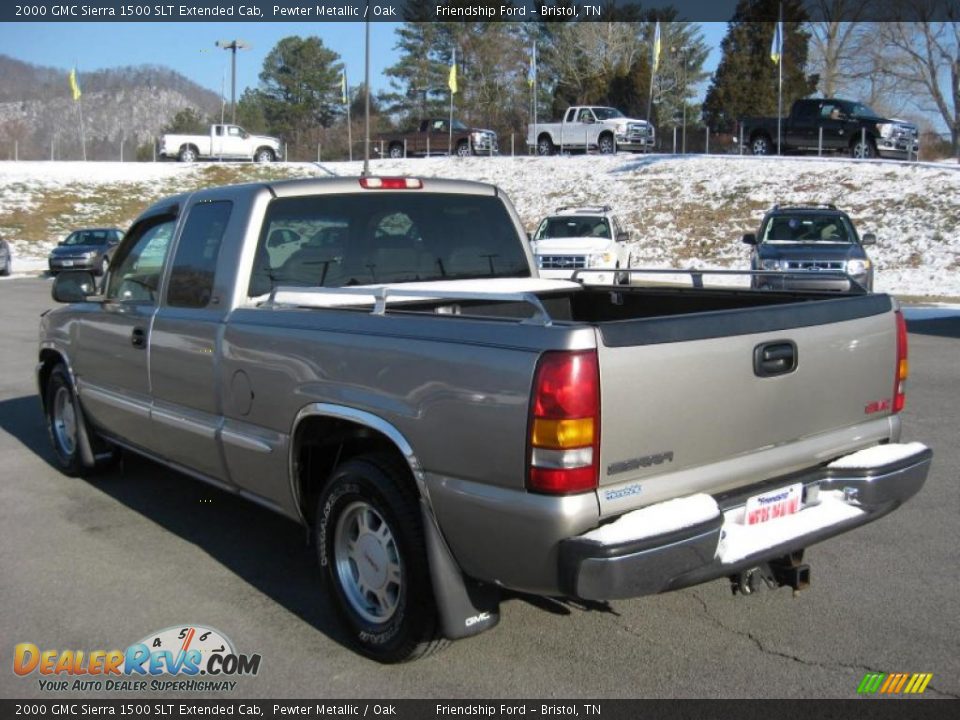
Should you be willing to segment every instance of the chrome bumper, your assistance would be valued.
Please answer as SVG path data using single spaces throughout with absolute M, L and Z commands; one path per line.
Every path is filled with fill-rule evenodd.
M 912 497 L 925 483 L 933 452 L 917 442 L 907 445 L 885 445 L 861 451 L 805 473 L 769 480 L 738 492 L 712 498 L 716 505 L 716 514 L 685 525 L 678 500 L 650 506 L 618 518 L 614 523 L 632 523 L 605 535 L 617 541 L 606 542 L 594 531 L 561 542 L 559 558 L 560 584 L 565 593 L 582 599 L 603 600 L 642 596 L 682 588 L 737 573 L 783 556 L 882 517 Z M 803 503 L 800 512 L 760 525 L 745 526 L 740 520 L 747 497 L 769 490 L 799 483 L 803 484 Z M 654 535 L 624 539 L 623 528 L 646 525 L 653 519 L 664 531 Z M 711 496 L 697 496 L 700 511 Z

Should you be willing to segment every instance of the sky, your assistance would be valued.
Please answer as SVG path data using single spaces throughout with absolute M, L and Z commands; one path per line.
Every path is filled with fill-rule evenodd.
M 167 66 L 199 84 L 219 94 L 223 84 L 228 100 L 230 92 L 230 53 L 215 47 L 215 41 L 240 39 L 249 43 L 251 49 L 237 53 L 237 98 L 248 87 L 256 87 L 265 57 L 281 38 L 293 35 L 318 35 L 327 47 L 338 53 L 347 66 L 348 82 L 353 87 L 363 81 L 364 43 L 364 24 L 336 22 L 262 23 L 95 23 L 80 23 L 0 23 L 0 53 L 31 64 L 63 68 L 65 73 L 76 65 L 82 78 L 83 71 L 132 65 L 151 64 Z M 371 27 L 371 85 L 375 92 L 390 89 L 389 80 L 383 72 L 398 60 L 395 33 L 398 23 L 372 22 Z M 701 28 L 711 53 L 703 69 L 712 73 L 719 61 L 719 45 L 726 31 L 726 23 L 702 23 Z M 705 91 L 705 85 L 699 89 L 701 97 Z

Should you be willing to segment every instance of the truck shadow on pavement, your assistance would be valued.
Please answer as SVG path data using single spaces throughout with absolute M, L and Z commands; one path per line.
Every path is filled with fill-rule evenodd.
M 125 453 L 115 468 L 82 479 L 90 488 L 106 495 L 171 533 L 196 546 L 233 573 L 344 647 L 351 647 L 333 609 L 326 601 L 321 590 L 318 568 L 312 548 L 307 547 L 305 531 L 295 523 L 229 492 L 223 491 L 131 453 Z M 0 429 L 15 438 L 47 464 L 59 470 L 50 447 L 37 395 L 0 401 Z
M 912 334 L 921 334 L 949 338 L 960 339 L 960 316 L 954 315 L 953 316 L 918 319 L 907 319 L 907 324 L 908 332 Z

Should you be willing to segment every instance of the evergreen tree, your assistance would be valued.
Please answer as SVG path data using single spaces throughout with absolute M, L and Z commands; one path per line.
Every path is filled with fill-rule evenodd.
M 320 38 L 291 36 L 280 40 L 265 58 L 258 93 L 270 131 L 297 142 L 317 126 L 329 127 L 343 112 L 340 102 L 340 75 L 342 68 L 337 53 L 325 47 Z
M 778 102 L 778 65 L 771 60 L 771 48 L 778 10 L 778 0 L 740 0 L 721 46 L 722 56 L 704 103 L 704 118 L 709 127 L 722 132 L 731 132 L 737 118 L 748 115 L 776 115 Z M 784 42 L 781 60 L 783 72 L 783 106 L 785 114 L 794 100 L 809 96 L 817 87 L 818 75 L 805 75 L 810 35 L 804 23 L 809 19 L 802 0 L 783 0 Z

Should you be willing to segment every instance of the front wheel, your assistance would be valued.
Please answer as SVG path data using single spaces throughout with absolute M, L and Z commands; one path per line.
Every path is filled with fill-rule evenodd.
M 52 370 L 46 385 L 45 398 L 46 424 L 57 462 L 62 472 L 75 477 L 86 469 L 93 471 L 105 467 L 117 458 L 116 450 L 97 437 L 87 425 L 65 366 L 61 363 Z M 90 441 L 95 455 L 95 467 L 85 469 L 80 449 L 83 436 Z
M 612 136 L 610 135 L 602 135 L 598 140 L 598 149 L 601 154 L 612 154 L 616 152 L 616 145 Z
M 398 461 L 387 455 L 373 454 L 350 459 L 336 469 L 319 497 L 314 532 L 323 586 L 349 630 L 352 642 L 362 654 L 384 663 L 402 662 L 422 657 L 444 646 L 447 642 L 441 637 L 426 555 L 424 534 L 416 492 L 408 483 L 409 471 Z
M 255 162 L 264 164 L 273 162 L 275 159 L 275 155 L 272 149 L 268 148 L 262 148 L 256 151 L 254 158 Z
M 4 262 L 4 264 L 0 269 L 0 276 L 10 276 L 12 269 L 12 263 L 10 255 L 8 254 Z
M 462 141 L 457 145 L 456 152 L 457 156 L 462 157 L 468 157 L 472 155 L 472 152 L 469 143 L 466 141 Z
M 851 157 L 858 159 L 867 159 L 876 157 L 877 152 L 872 140 L 868 139 L 857 139 L 851 148 Z

